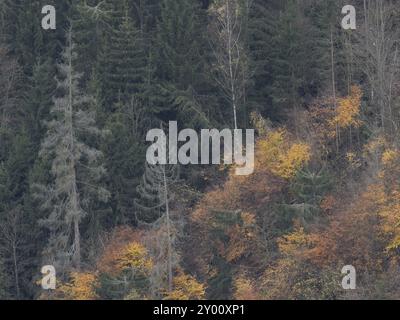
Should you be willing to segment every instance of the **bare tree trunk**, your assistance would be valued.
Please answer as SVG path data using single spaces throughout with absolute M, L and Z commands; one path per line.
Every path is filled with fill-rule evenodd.
M 18 300 L 20 296 L 19 277 L 19 272 L 17 260 L 17 254 L 16 250 L 17 250 L 16 240 L 16 236 L 17 236 L 14 231 L 14 236 L 12 247 L 13 257 L 14 273 L 15 285 L 17 298 Z
M 333 32 L 333 28 L 331 23 L 330 28 L 331 56 L 331 72 L 332 88 L 332 92 L 334 104 L 334 108 L 336 111 L 337 107 L 336 90 L 335 78 L 335 74 L 334 51 Z M 339 130 L 337 122 L 336 124 L 336 147 L 338 153 L 339 151 Z
M 165 201 L 166 213 L 166 224 L 167 230 L 168 252 L 168 259 L 167 263 L 168 275 L 168 288 L 169 292 L 171 292 L 173 288 L 173 284 L 172 263 L 172 253 L 171 232 L 170 220 L 169 207 L 168 192 L 167 181 L 165 172 L 165 168 L 163 166 L 162 170 L 163 174 L 164 190 Z
M 72 46 L 70 46 L 69 59 L 68 63 L 69 65 L 68 71 L 69 83 L 69 94 L 67 110 L 67 119 L 69 128 L 70 142 L 69 140 L 70 164 L 71 186 L 70 195 L 70 199 L 73 217 L 74 238 L 73 243 L 73 262 L 75 267 L 79 270 L 81 265 L 81 259 L 80 236 L 79 227 L 80 213 L 79 198 L 77 189 L 76 168 L 74 150 L 74 137 L 73 114 L 73 94 L 72 90 L 73 86 L 72 63 Z M 68 35 L 70 45 L 72 42 L 72 32 L 71 28 Z
M 226 0 L 225 2 L 226 8 L 227 6 L 226 12 L 227 32 L 228 50 L 229 70 L 230 84 L 231 96 L 233 112 L 234 122 L 234 128 L 237 129 L 237 123 L 236 106 L 235 79 L 233 69 L 233 64 L 232 49 L 233 51 L 232 43 L 233 39 L 232 38 L 232 20 L 231 13 L 230 0 Z
M 79 221 L 79 217 L 77 216 L 75 216 L 73 220 L 74 226 L 74 253 L 73 260 L 75 267 L 79 270 L 80 270 L 81 264 L 81 255 L 80 240 Z M 75 199 L 73 202 L 76 203 L 75 205 L 74 205 L 76 209 L 78 208 L 77 203 Z
M 365 35 L 366 35 L 365 39 L 366 47 L 366 51 L 368 50 L 369 46 L 368 42 L 368 38 L 369 38 L 367 34 L 368 32 L 368 14 L 367 5 L 366 1 L 368 0 L 363 0 L 364 10 L 364 15 L 365 31 Z
M 221 89 L 232 110 L 233 116 L 233 125 L 236 130 L 238 127 L 238 112 L 241 107 L 245 93 L 245 88 L 247 80 L 246 60 L 245 51 L 242 41 L 242 29 L 244 26 L 244 19 L 243 15 L 248 13 L 240 12 L 240 9 L 248 10 L 252 2 L 247 2 L 247 8 L 241 8 L 237 0 L 225 0 L 217 5 L 220 7 L 213 7 L 213 19 L 210 25 L 212 32 L 211 40 L 212 48 L 216 61 L 216 82 Z

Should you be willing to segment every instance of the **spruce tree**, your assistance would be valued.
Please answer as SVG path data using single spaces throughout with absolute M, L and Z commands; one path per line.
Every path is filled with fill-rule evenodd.
M 307 170 L 302 170 L 298 172 L 291 186 L 291 191 L 294 195 L 294 203 L 282 206 L 293 216 L 299 218 L 304 222 L 308 222 L 317 217 L 320 212 L 320 204 L 324 197 L 332 188 L 332 180 L 328 173 L 322 168 L 319 172 L 314 172 Z
M 186 90 L 190 85 L 194 87 L 199 78 L 201 67 L 201 48 L 201 32 L 199 28 L 199 23 L 198 6 L 194 0 L 163 0 L 161 6 L 161 15 L 157 29 L 157 47 L 158 75 L 162 81 L 173 83 L 177 89 Z
M 271 2 L 266 2 L 262 0 L 255 0 L 250 11 L 248 45 L 251 62 L 251 70 L 254 71 L 252 83 L 254 84 L 250 87 L 249 98 L 252 107 L 258 109 L 261 114 L 271 119 L 275 120 L 278 112 L 273 107 L 270 88 L 273 80 L 273 68 L 272 59 L 273 47 L 271 40 L 277 30 L 275 30 L 275 24 L 277 20 L 278 9 L 271 4 Z
M 38 61 L 33 68 L 33 74 L 29 81 L 29 88 L 24 100 L 26 116 L 31 135 L 35 145 L 39 146 L 46 129 L 43 121 L 49 120 L 49 113 L 52 102 L 52 98 L 55 92 L 56 86 L 54 79 L 55 75 L 55 70 L 50 59 L 46 59 L 45 61 Z
M 146 168 L 142 182 L 138 187 L 139 198 L 135 200 L 136 217 L 139 224 L 150 228 L 149 232 L 150 236 L 148 241 L 152 244 L 153 254 L 156 258 L 155 265 L 153 269 L 154 273 L 151 280 L 154 294 L 159 294 L 165 290 L 172 291 L 174 270 L 178 263 L 178 257 L 176 249 L 177 234 L 178 230 L 176 223 L 172 218 L 172 204 L 173 194 L 172 190 L 173 185 L 177 183 L 179 177 L 178 167 L 173 165 L 148 165 L 146 162 Z
M 298 111 L 318 93 L 318 88 L 323 82 L 324 73 L 319 73 L 321 66 L 318 66 L 320 52 L 318 52 L 315 45 L 316 33 L 316 29 L 311 23 L 305 12 L 307 7 L 294 0 L 285 0 L 283 3 L 283 12 L 279 15 L 275 25 L 275 30 L 274 35 L 271 40 L 273 50 L 271 54 L 272 78 L 270 89 L 273 107 L 281 119 L 290 113 L 294 113 L 295 118 Z M 326 69 L 330 65 L 325 65 Z
M 63 62 L 58 65 L 59 71 L 63 78 L 57 79 L 59 95 L 54 100 L 54 104 L 51 109 L 52 120 L 48 124 L 48 130 L 40 152 L 41 157 L 50 159 L 53 182 L 49 185 L 36 185 L 37 195 L 43 202 L 43 209 L 50 209 L 50 215 L 41 223 L 49 229 L 50 237 L 46 251 L 46 255 L 62 270 L 71 265 L 79 269 L 82 261 L 81 245 L 81 225 L 85 217 L 92 212 L 93 201 L 107 201 L 109 194 L 101 185 L 101 180 L 106 172 L 101 162 L 102 153 L 94 147 L 87 137 L 92 137 L 92 141 L 102 136 L 103 132 L 96 127 L 95 116 L 91 108 L 96 102 L 89 96 L 81 92 L 79 85 L 80 75 L 76 73 L 74 65 L 75 58 L 74 45 L 72 41 L 72 26 L 67 35 L 67 45 L 63 54 Z
M 137 28 L 130 14 L 127 2 L 123 2 L 121 7 L 113 9 L 110 14 L 110 21 L 108 30 L 105 36 L 102 53 L 100 59 L 100 75 L 102 84 L 103 98 L 108 108 L 112 108 L 115 103 L 120 102 L 125 103 L 129 101 L 133 95 L 145 100 L 146 95 L 148 92 L 152 76 L 152 70 L 147 60 L 147 52 L 144 45 L 143 36 Z
M 139 100 L 134 100 L 126 105 L 119 104 L 117 110 L 107 121 L 105 127 L 110 133 L 105 140 L 102 149 L 106 157 L 106 164 L 108 175 L 108 181 L 109 187 L 112 192 L 110 202 L 113 212 L 113 224 L 130 223 L 134 223 L 135 221 L 133 213 L 134 199 L 137 195 L 136 188 L 140 181 L 140 178 L 143 172 L 143 159 L 145 151 L 141 142 L 144 138 L 137 126 L 146 120 L 142 118 L 144 111 L 139 109 L 135 110 L 134 108 L 140 106 Z

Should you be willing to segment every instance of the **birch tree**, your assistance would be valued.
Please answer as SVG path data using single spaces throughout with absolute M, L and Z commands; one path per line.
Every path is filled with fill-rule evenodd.
M 249 77 L 248 64 L 244 45 L 242 40 L 242 36 L 245 20 L 243 12 L 249 12 L 250 2 L 249 0 L 244 1 L 244 6 L 240 0 L 219 0 L 214 3 L 210 9 L 211 20 L 210 27 L 210 41 L 215 60 L 214 67 L 216 81 L 232 109 L 234 129 L 238 129 L 238 115 L 240 108 L 242 108 L 246 85 Z
M 51 171 L 53 178 L 53 183 L 49 185 L 36 185 L 37 196 L 42 198 L 43 204 L 43 209 L 49 211 L 48 218 L 40 222 L 49 229 L 50 236 L 48 246 L 45 253 L 55 265 L 63 270 L 73 265 L 78 270 L 81 266 L 82 255 L 81 250 L 81 222 L 90 211 L 92 202 L 96 200 L 107 201 L 109 194 L 99 183 L 105 173 L 105 169 L 101 163 L 102 153 L 89 143 L 102 136 L 104 132 L 98 129 L 95 122 L 95 114 L 90 110 L 95 102 L 93 98 L 81 92 L 79 85 L 80 75 L 74 70 L 74 62 L 76 58 L 72 41 L 72 26 L 67 33 L 67 45 L 62 55 L 63 61 L 58 67 L 61 77 L 57 81 L 59 95 L 54 98 L 54 104 L 51 110 L 52 120 L 47 123 L 48 130 L 40 151 L 40 157 L 51 160 Z

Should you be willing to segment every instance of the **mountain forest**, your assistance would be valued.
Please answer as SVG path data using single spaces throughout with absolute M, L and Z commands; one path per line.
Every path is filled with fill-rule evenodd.
M 307 300 L 400 299 L 400 8 L 396 0 L 5 0 L 0 0 L 0 300 Z M 176 121 L 179 129 L 255 129 L 254 173 L 246 176 L 235 175 L 235 164 L 150 164 L 146 161 L 147 133 L 153 128 L 167 128 L 170 121 Z M 43 6 L 55 6 L 55 28 L 43 28 Z M 352 28 L 343 28 L 344 6 L 354 6 L 356 21 Z M 356 275 L 354 288 L 343 286 L 343 268 L 350 266 Z

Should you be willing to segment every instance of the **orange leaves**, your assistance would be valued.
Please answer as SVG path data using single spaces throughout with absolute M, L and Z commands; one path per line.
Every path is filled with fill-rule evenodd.
M 97 266 L 98 271 L 109 274 L 118 274 L 121 270 L 121 266 L 119 262 L 122 253 L 125 249 L 130 243 L 139 241 L 140 237 L 141 237 L 140 233 L 134 231 L 128 227 L 121 227 L 123 228 L 118 228 L 114 231 L 103 252 L 101 256 L 98 261 Z
M 145 278 L 149 276 L 153 267 L 153 263 L 146 248 L 139 242 L 139 238 L 140 234 L 127 227 L 116 229 L 107 244 L 96 266 L 96 270 L 91 272 L 73 272 L 69 275 L 70 279 L 69 282 L 63 284 L 56 291 L 56 295 L 62 299 L 75 300 L 91 300 L 99 298 L 96 293 L 96 288 L 101 289 L 103 284 L 102 277 L 117 279 L 125 271 L 132 270 L 135 275 Z
M 321 202 L 320 207 L 323 211 L 324 212 L 328 214 L 334 209 L 336 203 L 336 199 L 331 195 L 327 195 L 327 196 L 323 198 Z
M 237 224 L 231 227 L 227 230 L 227 234 L 229 238 L 229 241 L 227 246 L 223 253 L 223 254 L 228 262 L 232 262 L 242 257 L 247 253 L 251 252 L 251 244 L 255 239 L 255 234 L 252 230 L 255 224 L 255 216 L 250 213 L 242 213 L 241 216 L 242 225 Z
M 105 273 L 112 276 L 116 276 L 127 269 L 132 269 L 136 272 L 148 276 L 153 268 L 153 262 L 146 248 L 140 241 L 141 233 L 134 231 L 127 227 L 117 229 L 114 232 L 97 264 L 97 268 L 100 273 Z
M 96 300 L 97 296 L 95 289 L 97 282 L 96 275 L 92 273 L 72 272 L 70 276 L 71 278 L 70 282 L 61 285 L 57 290 L 58 295 L 62 295 L 62 299 L 69 300 Z
M 255 171 L 252 176 L 240 177 L 230 174 L 224 182 L 217 188 L 207 192 L 197 206 L 191 217 L 192 225 L 192 245 L 196 245 L 198 255 L 192 258 L 192 262 L 204 277 L 213 278 L 225 273 L 227 268 L 240 272 L 249 267 L 254 273 L 262 270 L 266 261 L 266 243 L 262 236 L 260 227 L 262 216 L 281 197 L 284 186 L 288 184 L 291 177 L 308 162 L 311 156 L 311 147 L 304 143 L 291 140 L 292 136 L 284 129 L 270 131 L 266 133 L 260 130 L 266 126 L 261 122 L 259 132 L 266 135 L 260 137 L 256 144 Z M 243 296 L 247 291 L 250 295 L 249 283 L 238 283 L 238 295 Z
M 351 87 L 350 93 L 347 97 L 340 98 L 336 101 L 331 97 L 318 100 L 310 109 L 309 114 L 311 120 L 310 124 L 313 128 L 312 135 L 316 138 L 323 149 L 324 153 L 329 150 L 329 144 L 333 142 L 332 139 L 336 138 L 336 147 L 337 149 L 340 139 L 340 131 L 345 129 L 358 128 L 362 125 L 362 121 L 360 119 L 362 92 L 359 86 L 355 85 Z
M 184 274 L 180 274 L 173 279 L 174 290 L 168 293 L 164 299 L 167 300 L 200 300 L 204 299 L 205 295 L 205 289 L 204 285 L 200 283 L 193 277 L 189 275 Z
M 230 174 L 227 181 L 220 188 L 207 192 L 191 218 L 200 221 L 208 214 L 208 210 L 247 210 L 252 211 L 254 206 L 261 206 L 267 202 L 273 194 L 279 191 L 283 184 L 297 173 L 311 158 L 311 149 L 309 145 L 301 142 L 294 142 L 290 141 L 290 135 L 285 129 L 271 131 L 267 136 L 260 139 L 256 144 L 255 173 L 249 176 L 237 176 Z
M 340 209 L 340 211 L 330 217 L 330 222 L 325 229 L 312 234 L 314 247 L 308 253 L 308 258 L 315 264 L 321 267 L 334 267 L 349 263 L 357 267 L 357 270 L 361 272 L 366 271 L 380 270 L 386 241 L 380 237 L 380 219 L 378 214 L 380 206 L 385 202 L 385 195 L 381 186 L 377 185 L 371 185 L 354 200 L 352 204 Z

